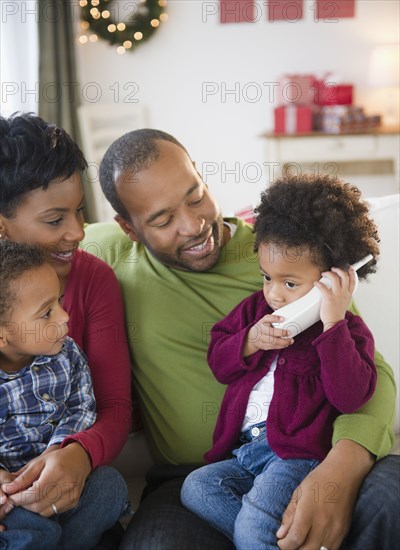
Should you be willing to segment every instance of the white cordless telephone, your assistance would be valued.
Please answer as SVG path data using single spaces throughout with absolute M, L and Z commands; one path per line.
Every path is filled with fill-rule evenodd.
M 273 312 L 274 315 L 278 315 L 284 317 L 284 321 L 280 323 L 271 323 L 275 328 L 284 329 L 290 331 L 290 336 L 295 337 L 315 323 L 320 320 L 320 305 L 322 296 L 317 288 L 313 287 L 307 294 L 295 301 Z M 356 271 L 374 258 L 371 254 L 351 266 Z M 328 278 L 323 277 L 319 280 L 329 288 L 331 283 Z M 358 287 L 358 276 L 355 272 L 356 282 L 353 294 L 355 293 Z

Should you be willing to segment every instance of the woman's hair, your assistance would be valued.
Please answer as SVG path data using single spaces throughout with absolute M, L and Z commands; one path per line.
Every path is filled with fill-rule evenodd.
M 128 171 L 133 175 L 142 170 L 149 168 L 159 157 L 159 150 L 157 141 L 168 141 L 176 145 L 187 152 L 183 145 L 171 135 L 165 132 L 159 130 L 146 128 L 129 132 L 125 134 L 112 143 L 106 152 L 100 164 L 99 177 L 103 193 L 114 209 L 121 217 L 129 221 L 129 214 L 117 195 L 115 184 L 118 175 Z
M 15 290 L 15 283 L 24 273 L 41 266 L 47 261 L 43 250 L 37 246 L 33 245 L 21 244 L 8 240 L 2 239 L 0 243 L 0 322 L 4 322 L 4 316 L 11 310 L 12 306 L 16 299 Z
M 376 259 L 379 254 L 379 239 L 376 225 L 369 215 L 369 208 L 367 203 L 361 199 L 361 193 L 358 188 L 331 176 L 315 176 L 307 174 L 299 176 L 291 176 L 280 178 L 262 193 L 260 205 L 256 209 L 256 218 L 254 229 L 256 234 L 255 247 L 256 252 L 261 244 L 272 243 L 280 247 L 308 248 L 315 263 L 325 269 L 335 266 L 344 269 L 369 254 L 373 255 L 373 260 L 358 270 L 357 274 L 361 279 L 376 271 Z
M 64 181 L 77 171 L 82 172 L 87 165 L 82 152 L 66 131 L 54 125 L 31 113 L 20 114 L 16 113 L 8 118 L 0 117 L 0 152 L 1 156 L 0 179 L 0 213 L 7 217 L 12 217 L 15 213 L 16 208 L 21 204 L 27 194 L 36 189 L 41 188 L 45 190 L 53 180 Z

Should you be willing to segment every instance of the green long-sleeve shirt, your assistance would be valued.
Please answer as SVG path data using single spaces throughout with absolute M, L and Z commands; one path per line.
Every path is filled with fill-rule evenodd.
M 116 224 L 93 224 L 86 227 L 86 236 L 81 247 L 101 258 L 112 266 L 121 285 L 124 298 L 127 332 L 133 363 L 133 378 L 140 401 L 142 418 L 153 451 L 160 461 L 176 464 L 202 463 L 205 452 L 211 447 L 213 432 L 225 387 L 216 381 L 208 367 L 206 357 L 210 330 L 214 323 L 221 319 L 243 299 L 261 288 L 263 281 L 259 270 L 258 259 L 253 250 L 254 235 L 250 226 L 242 220 L 228 220 L 238 225 L 236 232 L 223 249 L 217 265 L 205 273 L 189 272 L 165 267 L 151 255 L 143 245 L 131 241 Z M 395 386 L 392 372 L 379 353 L 375 357 L 378 374 L 377 390 L 371 400 L 356 413 L 339 416 L 335 423 L 333 441 L 344 438 L 358 442 L 379 458 L 388 453 L 394 441 L 392 429 L 395 400 Z M 351 310 L 358 313 L 354 305 Z

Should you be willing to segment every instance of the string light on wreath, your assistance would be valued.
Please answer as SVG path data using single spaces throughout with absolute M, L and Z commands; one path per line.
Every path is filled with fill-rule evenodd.
M 80 25 L 81 33 L 78 39 L 79 43 L 84 44 L 91 42 L 96 42 L 99 38 L 104 39 L 116 46 L 118 54 L 124 54 L 127 50 L 131 51 L 151 37 L 161 24 L 167 21 L 168 16 L 166 12 L 167 0 L 139 0 L 135 2 L 135 9 L 127 15 L 127 7 L 133 6 L 131 1 L 125 6 L 123 1 L 117 0 L 78 0 L 81 8 L 81 21 Z

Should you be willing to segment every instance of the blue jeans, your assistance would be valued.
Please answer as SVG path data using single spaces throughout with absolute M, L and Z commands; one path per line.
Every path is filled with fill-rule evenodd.
M 0 549 L 19 550 L 89 550 L 95 547 L 99 541 L 103 532 L 112 527 L 121 516 L 129 509 L 128 496 L 126 484 L 121 475 L 113 468 L 106 466 L 95 469 L 88 478 L 83 492 L 77 506 L 69 511 L 46 518 L 17 506 L 2 522 L 6 526 L 6 530 L 0 533 Z
M 181 499 L 183 504 L 232 540 L 237 550 L 278 549 L 276 533 L 280 526 L 283 513 L 290 500 L 295 489 L 313 468 L 318 465 L 318 460 L 298 459 L 281 459 L 269 447 L 264 426 L 262 427 L 257 435 L 251 435 L 249 430 L 246 434 L 246 442 L 233 452 L 234 458 L 205 466 L 191 473 L 186 479 L 182 488 Z
M 141 503 L 126 530 L 119 550 L 205 550 L 233 550 L 233 543 L 220 532 L 181 505 L 180 498 L 180 491 L 185 478 L 194 468 L 188 465 L 160 465 L 152 467 L 147 476 L 147 486 Z M 400 456 L 390 455 L 375 464 L 361 486 L 354 510 L 350 530 L 339 550 L 394 550 L 400 539 L 400 523 L 398 519 L 400 512 Z

